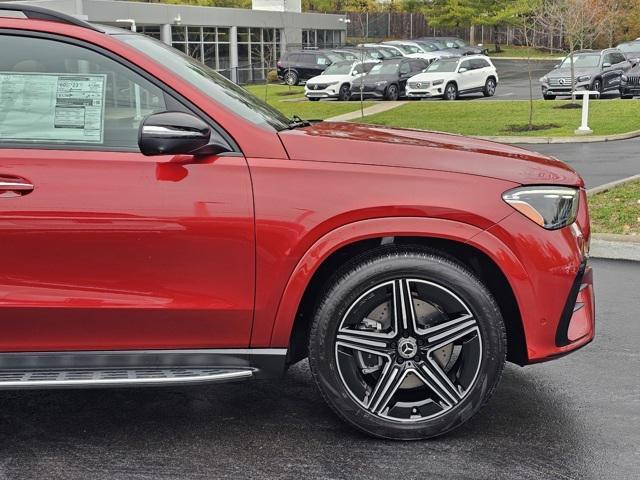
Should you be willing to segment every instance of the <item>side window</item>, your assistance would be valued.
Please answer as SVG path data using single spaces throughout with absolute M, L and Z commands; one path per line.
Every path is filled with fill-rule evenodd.
M 470 60 L 466 60 L 466 61 L 461 62 L 459 70 L 463 68 L 467 69 L 467 71 L 472 70 L 471 62 Z
M 488 67 L 489 67 L 489 65 L 487 61 L 483 59 L 476 59 L 472 60 L 472 65 L 473 69 L 482 69 Z
M 401 64 L 399 72 L 403 75 L 408 74 L 409 74 L 411 70 L 410 66 L 408 62 L 405 62 Z
M 614 63 L 616 64 L 621 63 L 626 61 L 626 59 L 622 53 L 616 52 L 612 54 L 614 59 Z
M 361 64 L 359 64 L 355 66 L 353 70 L 353 73 L 357 75 L 360 74 L 362 74 L 364 72 L 363 65 Z
M 0 57 L 0 144 L 25 144 L 41 146 L 66 145 L 78 145 L 100 149 L 138 149 L 137 140 L 138 128 L 142 119 L 148 114 L 166 110 L 165 98 L 162 91 L 131 70 L 104 55 L 82 47 L 53 40 L 27 37 L 0 36 L 4 51 Z
M 614 64 L 615 62 L 611 53 L 608 53 L 604 55 L 604 57 L 602 62 L 603 66 L 605 63 Z
M 319 65 L 329 65 L 331 62 L 327 57 L 321 56 L 320 55 L 316 57 L 316 64 Z
M 411 62 L 411 71 L 414 72 L 421 72 L 427 66 L 426 63 L 425 63 L 421 61 L 413 61 L 415 62 Z
M 363 68 L 365 73 L 369 73 L 373 67 L 376 63 L 370 62 L 369 63 L 365 63 L 363 64 Z

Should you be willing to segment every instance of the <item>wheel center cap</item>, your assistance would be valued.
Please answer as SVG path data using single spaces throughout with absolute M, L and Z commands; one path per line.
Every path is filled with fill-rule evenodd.
M 411 337 L 407 338 L 404 338 L 399 341 L 398 346 L 398 352 L 401 357 L 405 359 L 411 359 L 417 354 L 418 350 L 417 344 L 415 339 Z

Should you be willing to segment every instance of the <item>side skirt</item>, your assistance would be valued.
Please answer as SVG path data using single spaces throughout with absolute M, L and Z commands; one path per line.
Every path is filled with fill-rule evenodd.
M 192 350 L 105 351 L 0 353 L 0 389 L 61 388 L 72 388 L 176 385 L 236 381 L 254 378 L 277 378 L 285 372 L 286 349 L 198 349 Z

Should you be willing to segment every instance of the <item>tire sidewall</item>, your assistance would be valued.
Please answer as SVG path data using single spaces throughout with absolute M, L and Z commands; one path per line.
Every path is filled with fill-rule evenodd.
M 459 426 L 476 413 L 494 389 L 502 370 L 506 353 L 504 327 L 497 307 L 485 288 L 470 274 L 454 264 L 443 259 L 420 255 L 411 254 L 400 256 L 388 256 L 366 264 L 342 277 L 331 290 L 317 312 L 310 342 L 310 365 L 315 378 L 326 400 L 343 418 L 365 432 L 379 437 L 408 440 L 426 438 L 441 435 Z M 479 326 L 483 344 L 480 368 L 473 386 L 461 403 L 442 416 L 421 422 L 409 424 L 382 419 L 368 412 L 349 395 L 340 378 L 335 359 L 334 343 L 337 329 L 349 306 L 365 291 L 385 281 L 400 277 L 419 278 L 437 283 L 454 292 L 471 310 Z
M 457 87 L 452 83 L 448 83 L 445 87 L 445 91 L 444 96 L 445 100 L 450 100 L 448 101 L 456 100 L 457 98 Z M 453 95 L 450 96 L 449 91 L 450 91 L 450 87 L 452 87 L 455 89 Z
M 289 85 L 290 86 L 294 86 L 298 84 L 299 80 L 297 73 L 294 71 L 287 71 L 284 76 L 285 84 Z M 292 79 L 291 81 L 288 79 Z

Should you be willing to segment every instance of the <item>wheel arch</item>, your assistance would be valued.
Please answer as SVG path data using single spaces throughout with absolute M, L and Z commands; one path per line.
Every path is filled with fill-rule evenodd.
M 327 282 L 340 267 L 355 257 L 379 249 L 380 245 L 390 243 L 394 245 L 436 250 L 464 265 L 480 278 L 494 295 L 503 315 L 507 332 L 508 346 L 508 360 L 521 365 L 527 364 L 526 339 L 519 305 L 514 288 L 490 251 L 493 246 L 484 247 L 472 240 L 480 231 L 477 227 L 450 220 L 419 218 L 386 218 L 358 222 L 341 227 L 327 234 L 312 246 L 294 269 L 280 302 L 272 332 L 271 345 L 289 346 L 288 363 L 294 363 L 306 357 L 309 331 L 313 314 Z M 528 278 L 525 270 L 515 256 L 511 253 L 508 268 L 511 274 L 526 282 Z M 504 262 L 509 255 L 502 249 L 500 257 Z

